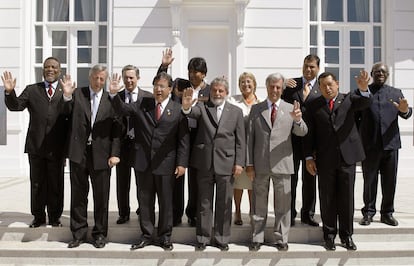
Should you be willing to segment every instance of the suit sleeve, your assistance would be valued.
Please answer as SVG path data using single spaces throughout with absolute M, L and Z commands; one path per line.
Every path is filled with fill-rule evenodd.
M 111 157 L 120 157 L 121 144 L 122 126 L 122 122 L 120 117 L 118 116 L 114 116 L 113 118 L 111 132 L 111 140 L 112 138 L 111 146 Z
M 181 116 L 178 127 L 178 138 L 177 157 L 176 166 L 182 166 L 186 168 L 188 167 L 189 156 L 190 142 L 188 120 L 182 113 Z
M 119 95 L 118 94 L 112 98 L 111 99 L 111 103 L 113 108 L 118 116 L 122 117 L 123 116 L 130 116 L 134 115 L 137 111 L 137 103 L 141 102 L 140 101 L 140 99 L 139 99 L 135 102 L 128 104 L 122 101 Z
M 236 153 L 235 164 L 244 167 L 246 164 L 246 145 L 245 128 L 243 116 L 241 109 L 235 106 L 235 110 L 237 110 L 238 117 L 237 122 L 236 131 L 235 142 Z
M 7 107 L 10 111 L 20 111 L 24 110 L 27 106 L 29 102 L 29 91 L 27 86 L 18 98 L 15 91 L 16 90 L 11 91 L 9 95 L 5 94 L 5 103 Z
M 254 165 L 254 158 L 253 156 L 254 152 L 254 148 L 253 150 L 255 136 L 254 125 L 253 126 L 255 114 L 256 112 L 254 106 L 253 106 L 249 115 L 248 120 L 246 131 L 246 147 L 246 166 L 250 166 Z
M 314 156 L 314 148 L 315 142 L 314 144 L 315 139 L 314 134 L 314 127 L 313 116 L 310 114 L 315 110 L 310 110 L 308 109 L 304 116 L 304 122 L 306 123 L 308 130 L 307 134 L 303 137 L 303 141 L 302 143 L 303 147 L 304 155 L 305 158 Z

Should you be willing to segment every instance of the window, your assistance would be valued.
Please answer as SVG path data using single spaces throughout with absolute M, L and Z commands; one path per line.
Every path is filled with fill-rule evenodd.
M 359 74 L 360 69 L 365 69 L 369 71 L 373 63 L 381 61 L 383 57 L 382 52 L 382 5 L 382 0 L 309 0 L 310 5 L 309 14 L 310 22 L 309 35 L 310 53 L 314 53 L 319 55 L 322 62 L 321 67 L 336 74 L 341 83 L 341 90 L 347 91 L 355 89 L 356 85 L 354 80 L 354 76 Z M 317 38 L 320 31 L 322 38 Z
M 86 86 L 88 83 L 88 73 L 90 68 L 94 65 L 100 63 L 104 64 L 107 63 L 107 0 L 36 0 L 35 43 L 34 51 L 35 61 L 35 74 L 36 80 L 42 80 L 42 66 L 43 60 L 49 56 L 57 57 L 61 62 L 63 75 L 67 72 L 71 74 L 72 79 L 76 80 L 79 86 Z

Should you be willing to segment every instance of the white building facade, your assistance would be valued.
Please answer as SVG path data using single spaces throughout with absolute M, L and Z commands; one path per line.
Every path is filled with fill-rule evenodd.
M 391 72 L 388 83 L 402 90 L 410 105 L 414 104 L 414 83 L 410 79 L 414 74 L 414 1 L 410 0 L 187 0 L 1 0 L 0 5 L 0 71 L 10 70 L 17 79 L 17 95 L 28 85 L 41 80 L 42 61 L 50 55 L 61 59 L 63 73 L 70 73 L 79 86 L 86 86 L 89 67 L 99 63 L 105 64 L 111 72 L 120 72 L 124 65 L 130 64 L 138 66 L 142 75 L 139 84 L 145 90 L 152 90 L 151 82 L 161 61 L 162 53 L 166 48 L 172 48 L 175 59 L 170 69 L 173 77 L 187 77 L 187 62 L 191 57 L 200 56 L 205 58 L 208 66 L 207 82 L 218 76 L 228 77 L 232 94 L 238 93 L 237 78 L 244 71 L 252 72 L 256 77 L 258 84 L 258 95 L 263 98 L 266 94 L 264 83 L 267 74 L 280 71 L 285 77 L 300 77 L 303 58 L 310 53 L 316 53 L 321 59 L 321 71 L 329 70 L 338 75 L 342 93 L 355 89 L 354 75 L 362 68 L 369 70 L 374 62 L 382 61 L 389 65 Z M 4 99 L 0 98 L 0 177 L 28 176 L 29 170 L 27 156 L 23 153 L 29 117 L 27 112 L 5 112 Z M 403 146 L 400 152 L 399 176 L 412 176 L 414 172 L 413 123 L 412 118 L 407 121 L 399 120 Z

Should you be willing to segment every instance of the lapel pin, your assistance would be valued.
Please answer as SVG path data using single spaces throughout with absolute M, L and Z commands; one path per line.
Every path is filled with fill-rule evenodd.
M 167 115 L 170 116 L 171 114 L 171 113 L 170 109 L 165 110 L 167 111 Z

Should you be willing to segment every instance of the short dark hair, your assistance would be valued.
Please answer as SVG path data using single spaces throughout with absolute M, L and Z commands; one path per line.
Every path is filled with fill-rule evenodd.
M 155 85 L 155 82 L 161 79 L 166 79 L 168 82 L 168 86 L 171 87 L 172 87 L 173 81 L 171 75 L 167 74 L 169 73 L 163 72 L 158 73 L 155 77 L 154 76 L 153 83 L 151 84 Z
M 326 78 L 330 76 L 331 76 L 334 81 L 338 81 L 337 80 L 336 76 L 333 73 L 329 72 L 323 72 L 323 73 L 319 75 L 318 80 L 318 84 L 320 83 L 320 79 Z
M 140 76 L 140 72 L 138 68 L 138 67 L 131 65 L 127 65 L 123 67 L 122 70 L 122 77 L 126 71 L 130 70 L 134 70 L 136 74 L 136 77 L 139 78 Z
M 191 59 L 190 60 L 188 64 L 188 71 L 194 70 L 195 71 L 203 73 L 204 75 L 207 74 L 207 64 L 204 58 L 200 57 L 195 57 Z
M 304 62 L 309 61 L 316 61 L 318 68 L 320 65 L 320 59 L 317 55 L 313 54 L 311 54 L 307 55 L 304 59 Z
M 61 64 L 61 63 L 59 59 L 55 57 L 51 56 L 49 57 L 48 57 L 44 60 L 43 65 L 46 61 L 51 60 L 53 60 L 57 62 L 59 65 L 60 68 Z

